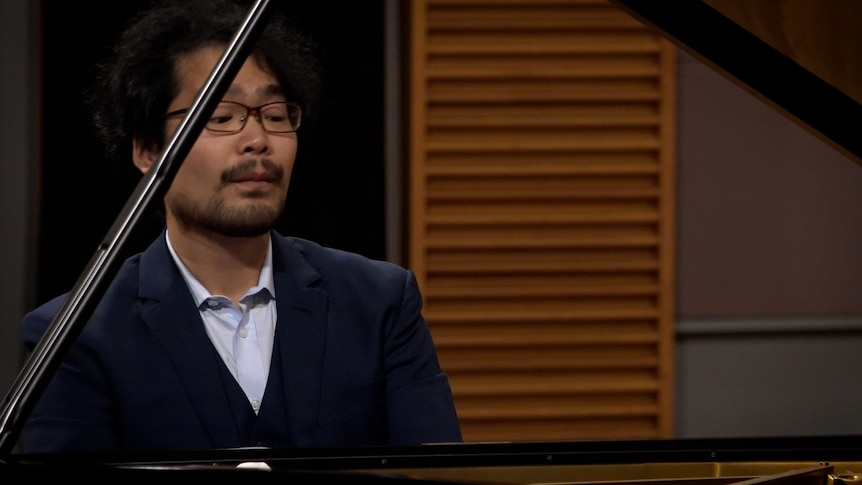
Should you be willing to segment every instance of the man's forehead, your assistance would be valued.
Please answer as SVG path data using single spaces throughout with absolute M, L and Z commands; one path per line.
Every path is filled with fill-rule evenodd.
M 220 58 L 223 54 L 224 48 L 220 46 L 206 46 L 185 53 L 177 58 L 175 65 L 179 91 L 189 93 L 197 92 L 216 67 Z M 255 56 L 251 56 L 246 61 L 227 90 L 225 96 L 246 96 L 269 97 L 283 95 L 283 90 L 271 70 L 265 68 Z
M 233 84 L 226 90 L 226 96 L 231 95 L 251 95 L 266 96 L 279 95 L 283 93 L 281 87 L 276 83 L 269 83 L 267 84 L 259 85 L 250 90 L 241 85 Z

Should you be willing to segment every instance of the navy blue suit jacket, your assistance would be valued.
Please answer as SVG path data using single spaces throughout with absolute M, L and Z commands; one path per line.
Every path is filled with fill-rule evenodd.
M 37 405 L 21 435 L 23 452 L 121 450 L 138 451 L 248 447 L 304 447 L 419 444 L 462 440 L 447 375 L 442 372 L 426 322 L 421 314 L 422 300 L 413 273 L 398 266 L 273 233 L 273 267 L 277 309 L 277 323 L 271 369 L 259 414 L 255 413 L 208 338 L 192 296 L 169 254 L 164 233 L 144 252 L 126 261 Z M 64 294 L 26 315 L 23 321 L 24 348 L 31 350 L 65 300 Z

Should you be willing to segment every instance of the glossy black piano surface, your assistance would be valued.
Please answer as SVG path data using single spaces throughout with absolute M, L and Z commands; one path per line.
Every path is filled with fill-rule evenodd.
M 26 476 L 30 479 L 68 473 L 85 476 L 96 483 L 129 479 L 157 480 L 162 483 L 177 483 L 181 480 L 204 480 L 218 484 L 240 479 L 245 483 L 327 483 L 331 481 L 355 483 L 476 483 L 494 484 L 582 483 L 629 484 L 642 482 L 654 485 L 677 485 L 781 482 L 799 485 L 840 485 L 853 481 L 862 468 L 862 436 L 823 436 L 819 437 L 738 438 L 667 440 L 480 443 L 442 444 L 401 447 L 373 447 L 329 449 L 243 449 L 147 454 L 14 455 L 0 467 L 5 477 Z

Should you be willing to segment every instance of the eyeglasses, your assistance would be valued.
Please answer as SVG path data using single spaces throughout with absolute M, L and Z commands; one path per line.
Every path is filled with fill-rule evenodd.
M 238 133 L 245 127 L 248 117 L 253 113 L 266 132 L 279 134 L 295 132 L 299 128 L 301 120 L 301 109 L 299 105 L 286 102 L 273 102 L 254 107 L 249 107 L 240 103 L 229 101 L 221 101 L 207 122 L 206 129 L 212 132 L 228 134 Z M 186 114 L 190 108 L 185 108 L 167 113 L 166 118 Z

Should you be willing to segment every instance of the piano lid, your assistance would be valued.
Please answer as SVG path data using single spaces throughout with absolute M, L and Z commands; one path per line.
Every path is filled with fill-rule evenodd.
M 686 0 L 673 2 L 646 0 L 610 0 L 618 7 L 644 23 L 660 31 L 676 45 L 746 89 L 857 163 L 862 164 L 862 58 L 862 33 L 857 25 L 862 16 L 862 2 L 850 0 Z

